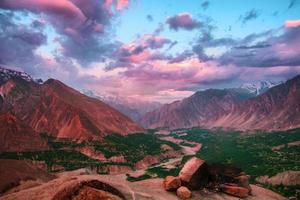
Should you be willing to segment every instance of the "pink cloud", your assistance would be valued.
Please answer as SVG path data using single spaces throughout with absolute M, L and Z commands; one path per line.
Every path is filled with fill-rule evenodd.
M 130 0 L 105 0 L 104 4 L 103 6 L 106 10 L 111 11 L 111 8 L 114 7 L 115 7 L 116 10 L 119 11 L 124 9 L 128 7 L 129 1 Z
M 127 61 L 131 62 L 136 63 L 148 60 L 149 59 L 151 55 L 149 51 L 144 51 L 138 54 L 134 54 L 128 57 L 127 56 Z
M 166 44 L 170 44 L 171 42 L 169 39 L 161 37 L 156 36 L 152 34 L 146 34 L 141 37 L 128 44 L 124 44 L 119 48 L 115 54 L 115 56 L 119 61 L 126 62 L 131 62 L 135 63 L 152 60 L 159 59 L 161 58 L 161 54 L 159 54 L 157 50 L 164 47 Z
M 300 25 L 300 19 L 296 20 L 288 20 L 285 22 L 285 26 L 286 28 L 293 27 L 299 27 Z
M 121 10 L 127 7 L 129 3 L 129 0 L 117 0 L 116 10 L 117 8 L 117 10 Z
M 27 9 L 34 12 L 39 12 L 41 11 L 60 15 L 64 17 L 70 18 L 74 18 L 83 22 L 86 18 L 85 16 L 79 8 L 74 4 L 71 1 L 65 0 L 17 0 L 5 0 L 0 2 L 0 7 L 5 7 L 11 9 Z

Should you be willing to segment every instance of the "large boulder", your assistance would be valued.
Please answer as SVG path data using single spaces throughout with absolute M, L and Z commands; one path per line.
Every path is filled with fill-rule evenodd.
M 191 191 L 186 187 L 182 186 L 178 188 L 176 193 L 177 195 L 180 199 L 187 199 L 191 198 L 192 194 Z
M 190 189 L 195 190 L 193 189 L 198 189 L 205 186 L 207 184 L 209 175 L 208 169 L 207 165 L 204 160 L 194 157 L 187 161 L 181 170 L 179 174 L 179 177 L 182 182 L 183 185 L 188 187 Z
M 176 191 L 181 185 L 181 181 L 179 177 L 169 176 L 168 176 L 164 179 L 163 183 L 165 190 L 170 191 Z
M 220 187 L 222 191 L 223 192 L 230 195 L 241 198 L 244 198 L 248 197 L 249 193 L 249 190 L 247 188 L 241 187 L 236 184 L 222 184 Z

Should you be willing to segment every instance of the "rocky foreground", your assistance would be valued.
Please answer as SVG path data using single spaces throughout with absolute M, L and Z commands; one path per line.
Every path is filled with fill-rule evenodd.
M 36 176 L 36 173 L 41 173 L 39 169 L 35 168 L 32 168 L 30 174 L 27 170 L 28 176 L 26 177 L 22 171 L 24 167 L 24 161 L 16 161 L 14 170 L 20 171 L 13 173 L 11 171 L 7 171 L 11 176 L 6 175 L 6 179 L 2 176 L 5 172 L 1 168 L 0 175 L 2 193 L 1 200 L 46 200 L 50 199 L 57 200 L 70 199 L 74 200 L 85 199 L 92 200 L 96 199 L 115 200 L 123 199 L 132 200 L 175 200 L 179 199 L 175 192 L 166 191 L 163 186 L 164 180 L 159 178 L 135 182 L 127 182 L 125 174 L 117 175 L 99 175 L 91 174 L 84 169 L 70 172 L 65 172 L 44 178 L 40 178 Z M 220 199 L 231 200 L 240 199 L 240 198 L 218 191 L 214 191 L 203 188 L 204 189 L 191 190 L 190 199 L 194 200 L 198 199 L 215 200 Z M 269 190 L 254 185 L 250 185 L 251 189 L 251 194 L 244 199 L 249 199 L 280 200 L 285 198 Z M 176 193 L 185 193 L 185 189 L 182 189 Z M 30 171 L 30 166 L 25 169 Z M 4 183 L 6 180 L 7 184 Z

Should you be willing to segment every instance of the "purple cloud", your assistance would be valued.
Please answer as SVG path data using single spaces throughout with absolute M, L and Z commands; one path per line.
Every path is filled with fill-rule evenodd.
M 85 66 L 94 61 L 101 61 L 110 56 L 114 49 L 115 45 L 111 43 L 107 37 L 109 37 L 109 29 L 110 21 L 114 15 L 114 14 L 127 6 L 128 2 L 127 0 L 110 1 L 108 0 L 24 0 L 20 1 L 16 0 L 4 0 L 0 2 L 0 8 L 10 11 L 24 11 L 34 13 L 38 16 L 42 14 L 45 21 L 54 28 L 59 35 L 59 37 L 56 41 L 60 44 L 62 48 L 61 52 L 64 56 L 76 59 L 80 63 Z
M 169 28 L 174 30 L 177 31 L 180 29 L 191 30 L 198 28 L 201 26 L 201 23 L 198 21 L 192 18 L 191 14 L 187 13 L 181 13 L 179 14 L 168 18 L 166 22 L 169 26 Z
M 7 65 L 13 65 L 17 64 L 20 66 L 38 63 L 40 61 L 39 57 L 35 54 L 35 50 L 40 46 L 47 42 L 46 36 L 42 33 L 37 31 L 29 26 L 22 25 L 20 24 L 16 24 L 12 19 L 14 18 L 14 14 L 9 12 L 0 12 L 0 53 L 1 51 L 0 58 L 0 63 Z
M 300 53 L 299 49 L 300 43 L 300 27 L 293 27 L 291 28 L 286 28 L 282 34 L 278 36 L 272 36 L 268 37 L 265 41 L 260 42 L 253 45 L 247 45 L 247 43 L 243 43 L 227 52 L 219 59 L 222 64 L 234 64 L 238 66 L 259 67 L 265 67 L 288 66 L 300 66 Z

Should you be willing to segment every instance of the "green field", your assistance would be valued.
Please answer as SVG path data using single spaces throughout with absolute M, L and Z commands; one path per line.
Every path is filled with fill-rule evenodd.
M 52 167 L 56 165 L 62 166 L 66 170 L 72 170 L 86 167 L 97 168 L 107 165 L 123 165 L 133 167 L 135 163 L 142 159 L 147 155 L 158 155 L 164 152 L 160 147 L 162 144 L 166 144 L 170 146 L 175 150 L 179 150 L 181 146 L 170 142 L 160 140 L 153 132 L 146 133 L 148 134 L 139 133 L 126 136 L 122 136 L 114 134 L 108 136 L 101 142 L 96 142 L 94 141 L 78 143 L 70 140 L 57 140 L 51 137 L 46 134 L 42 134 L 43 138 L 47 141 L 51 149 L 47 151 L 21 152 L 4 152 L 0 153 L 0 158 L 13 159 L 27 159 L 39 161 L 45 161 L 50 172 Z M 104 154 L 107 159 L 113 156 L 123 156 L 128 161 L 125 163 L 101 162 L 91 158 L 73 149 L 83 147 L 85 146 L 92 147 L 96 152 L 100 152 Z
M 290 142 L 300 141 L 300 129 L 291 130 L 283 132 L 276 132 L 268 133 L 260 132 L 249 134 L 219 130 L 213 131 L 194 128 L 185 131 L 189 134 L 185 136 L 178 136 L 175 132 L 171 134 L 175 137 L 196 142 L 202 143 L 203 145 L 202 149 L 197 154 L 197 156 L 211 163 L 217 163 L 232 164 L 243 169 L 248 174 L 251 176 L 251 182 L 255 184 L 255 178 L 259 176 L 266 175 L 272 176 L 280 172 L 291 170 L 300 170 L 300 146 L 288 147 L 286 144 Z M 292 195 L 296 195 L 296 187 L 292 187 L 268 186 L 268 187 L 288 196 Z M 273 151 L 272 147 L 276 146 L 284 144 L 285 146 L 278 151 Z
M 211 163 L 218 163 L 231 164 L 241 168 L 251 176 L 251 182 L 255 184 L 255 178 L 259 176 L 266 175 L 272 176 L 280 172 L 291 170 L 300 170 L 300 146 L 288 146 L 287 143 L 296 141 L 300 141 L 300 129 L 291 130 L 283 132 L 274 132 L 270 133 L 258 132 L 249 134 L 231 131 L 217 130 L 212 131 L 203 129 L 194 128 L 192 129 L 182 129 L 187 135 L 177 134 L 175 130 L 171 134 L 173 137 L 183 139 L 187 141 L 202 143 L 202 149 L 195 155 Z M 107 165 L 123 165 L 133 167 L 136 162 L 142 159 L 147 155 L 158 155 L 164 152 L 161 148 L 162 143 L 170 146 L 175 150 L 179 150 L 183 146 L 193 146 L 185 141 L 179 145 L 159 139 L 163 136 L 154 134 L 155 130 L 149 130 L 147 134 L 135 134 L 127 136 L 122 136 L 114 134 L 106 137 L 102 142 L 88 141 L 79 143 L 68 140 L 57 140 L 51 137 L 46 134 L 42 134 L 43 138 L 47 141 L 51 149 L 47 151 L 25 152 L 20 153 L 12 152 L 4 152 L 0 153 L 0 158 L 19 159 L 28 159 L 46 162 L 49 171 L 54 171 L 51 166 L 61 166 L 66 170 L 71 170 L 88 167 L 97 169 Z M 181 167 L 189 158 L 189 156 L 184 156 L 180 166 L 176 166 L 172 169 L 166 169 L 158 166 L 149 168 L 143 176 L 136 178 L 128 176 L 128 181 L 136 181 L 146 179 L 153 177 L 164 177 L 168 175 L 177 175 Z M 124 156 L 127 162 L 123 163 L 102 162 L 88 157 L 73 149 L 85 146 L 91 147 L 97 152 L 101 152 L 108 158 L 115 156 Z M 298 186 L 276 186 L 266 185 L 264 186 L 287 196 L 299 196 Z M 274 151 L 272 148 L 279 145 L 284 145 L 280 150 Z

